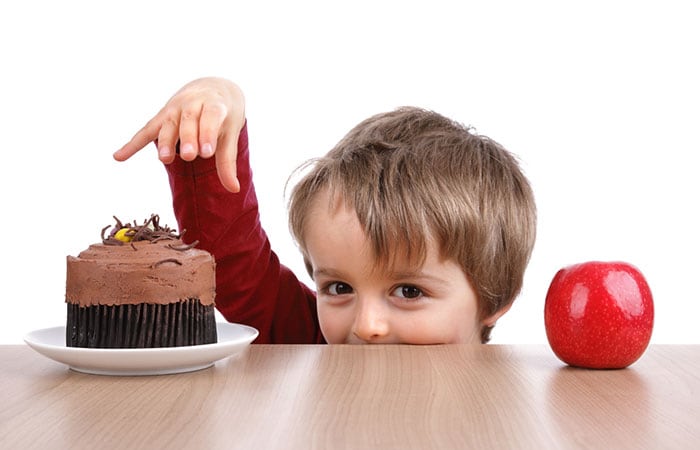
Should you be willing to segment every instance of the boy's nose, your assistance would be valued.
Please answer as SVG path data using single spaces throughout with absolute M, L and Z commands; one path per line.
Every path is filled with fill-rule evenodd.
M 366 342 L 370 342 L 378 340 L 388 335 L 389 331 L 389 325 L 385 307 L 380 299 L 371 299 L 369 300 L 360 300 L 358 304 L 358 308 L 352 330 L 353 334 L 358 338 Z

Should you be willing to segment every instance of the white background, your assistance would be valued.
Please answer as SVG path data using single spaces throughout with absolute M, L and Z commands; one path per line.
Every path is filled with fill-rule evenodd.
M 113 162 L 111 155 L 149 119 L 182 84 L 199 76 L 216 75 L 236 80 L 246 93 L 253 168 L 264 224 L 281 259 L 303 277 L 302 263 L 286 229 L 284 183 L 293 169 L 308 158 L 326 153 L 358 120 L 405 104 L 430 108 L 476 128 L 518 155 L 535 190 L 539 211 L 538 239 L 521 296 L 494 330 L 493 343 L 546 343 L 542 312 L 546 291 L 553 274 L 562 266 L 587 260 L 625 260 L 641 268 L 655 294 L 656 318 L 652 343 L 700 343 L 698 278 L 699 220 L 697 201 L 700 103 L 699 19 L 692 2 L 541 2 L 391 2 L 354 0 L 339 6 L 332 2 L 197 2 L 125 1 L 121 2 L 34 1 L 4 2 L 0 8 L 0 145 L 2 157 L 0 236 L 3 254 L 0 343 L 21 343 L 25 332 L 64 323 L 65 258 L 98 241 L 101 227 L 111 224 L 113 214 L 128 222 L 158 212 L 166 223 L 175 227 L 166 176 L 151 147 L 126 163 Z

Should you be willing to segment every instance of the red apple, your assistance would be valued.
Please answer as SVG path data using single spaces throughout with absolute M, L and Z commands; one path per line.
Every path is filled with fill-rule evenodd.
M 625 262 L 586 262 L 561 269 L 554 277 L 547 293 L 544 312 L 547 337 L 553 351 L 562 361 L 572 366 L 599 369 L 625 368 L 635 362 L 647 348 L 652 333 L 654 312 L 652 295 L 646 280 L 637 268 Z

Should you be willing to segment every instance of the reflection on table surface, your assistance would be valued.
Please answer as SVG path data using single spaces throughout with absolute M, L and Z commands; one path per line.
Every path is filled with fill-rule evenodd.
M 700 346 L 651 346 L 639 361 L 627 369 L 601 371 L 570 368 L 559 361 L 546 346 L 463 345 L 403 346 L 252 345 L 240 356 L 221 360 L 209 369 L 184 374 L 141 377 L 115 377 L 81 374 L 45 358 L 25 346 L 0 346 L 0 448 L 100 448 L 113 447 L 184 448 L 629 448 L 697 448 L 700 439 Z

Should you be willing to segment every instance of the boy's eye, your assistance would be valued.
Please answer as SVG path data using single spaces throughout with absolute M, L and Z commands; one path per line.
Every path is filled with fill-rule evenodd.
M 350 294 L 353 292 L 353 288 L 348 284 L 340 282 L 335 282 L 328 285 L 326 289 L 330 295 L 339 295 Z
M 423 296 L 423 292 L 418 287 L 410 285 L 403 285 L 398 287 L 393 291 L 392 295 L 403 298 L 414 299 Z

